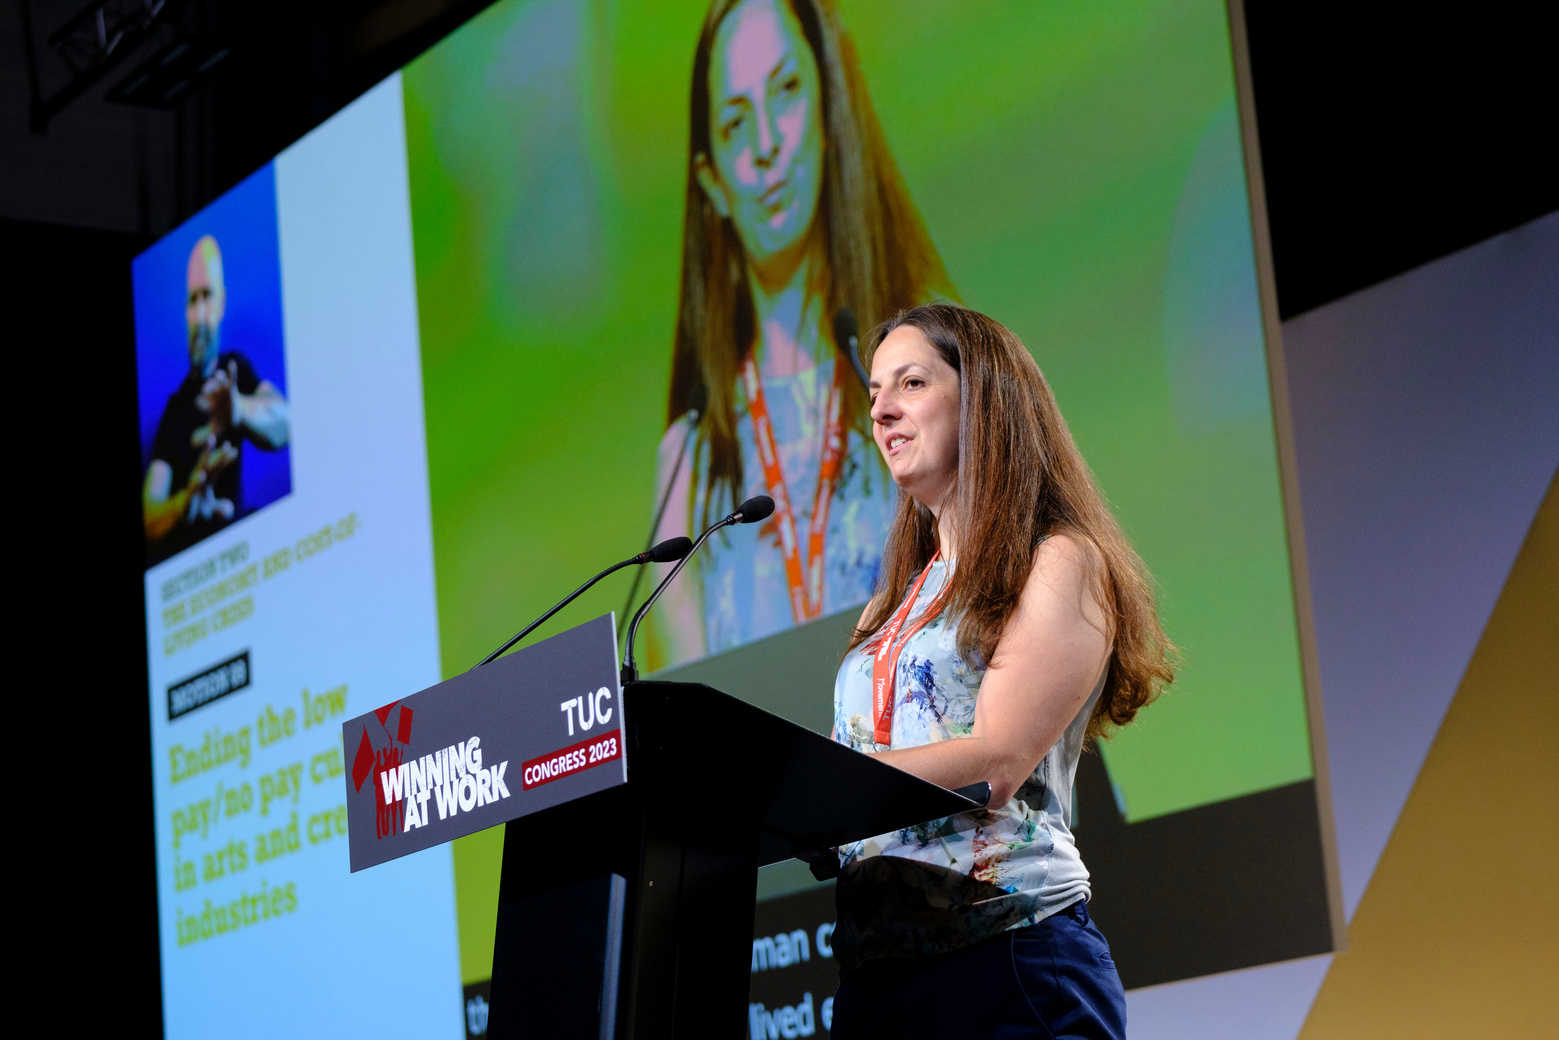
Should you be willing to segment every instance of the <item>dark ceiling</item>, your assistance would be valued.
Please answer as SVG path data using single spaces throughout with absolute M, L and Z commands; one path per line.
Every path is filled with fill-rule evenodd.
M 1556 120 L 1556 79 L 1539 6 L 1491 1 L 1446 17 L 1430 9 L 1366 3 L 1280 3 L 1250 0 L 1246 10 L 1280 306 L 1286 318 L 1559 207 L 1559 178 L 1546 147 Z M 0 9 L 0 217 L 132 233 L 145 241 L 168 229 L 480 9 L 487 0 L 96 0 L 112 13 L 163 4 L 155 24 L 138 46 L 122 47 L 112 68 L 52 119 L 45 134 L 32 133 L 24 16 L 30 11 L 40 97 L 49 98 L 72 78 L 48 38 L 88 5 L 88 0 L 16 0 Z M 116 103 L 109 96 L 130 97 L 142 105 Z

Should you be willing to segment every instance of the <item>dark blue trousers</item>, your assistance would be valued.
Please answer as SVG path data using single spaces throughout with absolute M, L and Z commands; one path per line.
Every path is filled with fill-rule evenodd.
M 1090 1040 L 1125 1040 L 1125 995 L 1104 937 L 1090 919 L 1083 900 L 1043 921 L 946 954 L 925 957 L 877 959 L 844 973 L 832 1009 L 831 1036 L 839 1040 L 909 1040 L 916 1037 L 931 1040 L 1017 1040 L 1021 1038 L 1086 1038 Z

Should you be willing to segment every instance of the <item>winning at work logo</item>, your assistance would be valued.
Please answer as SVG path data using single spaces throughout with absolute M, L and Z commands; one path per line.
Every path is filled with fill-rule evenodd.
M 505 780 L 508 760 L 486 767 L 479 735 L 422 756 L 411 756 L 410 743 L 414 714 L 411 706 L 395 701 L 372 713 L 390 743 L 377 751 L 365 724 L 353 762 L 352 778 L 357 793 L 371 777 L 375 807 L 375 835 L 377 839 L 427 825 L 431 806 L 440 821 L 511 796 Z M 393 730 L 390 725 L 392 715 L 396 720 Z
M 355 790 L 359 793 L 370 776 L 377 778 L 388 772 L 397 773 L 409 748 L 414 714 L 410 707 L 399 702 L 393 702 L 375 710 L 373 714 L 389 739 L 389 746 L 376 751 L 365 724 L 353 762 L 352 775 Z M 396 802 L 386 805 L 376 800 L 375 836 L 381 839 L 390 833 L 401 833 L 405 828 L 405 806 L 403 802 Z M 392 732 L 389 725 L 390 716 L 399 709 L 397 725 Z

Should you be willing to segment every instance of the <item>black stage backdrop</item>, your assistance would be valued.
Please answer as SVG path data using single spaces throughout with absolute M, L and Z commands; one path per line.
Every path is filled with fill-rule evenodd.
M 130 260 L 145 243 L 136 236 L 5 220 L 0 221 L 0 256 L 5 256 L 3 335 L 11 370 L 6 398 L 16 434 L 8 499 L 13 533 L 9 587 L 23 625 L 10 649 L 16 683 L 10 700 L 22 709 L 8 732 L 36 761 L 12 774 L 43 782 L 46 797 L 18 793 L 11 851 L 24 879 L 13 896 L 22 926 L 10 931 L 31 982 L 14 986 L 13 1016 L 35 1000 L 51 1031 L 96 1033 L 102 1027 L 146 1036 L 161 1025 L 144 605 L 141 574 L 144 542 L 141 523 Z M 43 892 L 30 894 L 34 877 L 43 880 Z

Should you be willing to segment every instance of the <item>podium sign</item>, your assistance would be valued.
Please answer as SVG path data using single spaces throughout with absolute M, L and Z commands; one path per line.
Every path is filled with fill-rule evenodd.
M 353 872 L 625 783 L 628 776 L 614 616 L 606 615 L 343 723 L 351 866 Z

